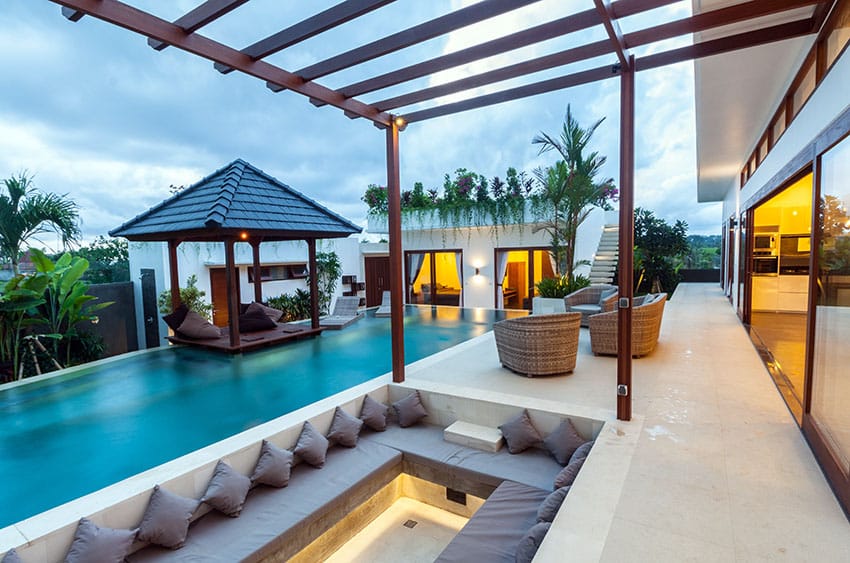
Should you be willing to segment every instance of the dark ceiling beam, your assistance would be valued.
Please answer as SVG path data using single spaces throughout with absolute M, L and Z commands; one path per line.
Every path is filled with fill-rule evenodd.
M 630 54 L 625 44 L 620 26 L 615 17 L 609 0 L 594 0 L 595 6 L 604 27 L 612 44 L 623 69 L 628 70 L 629 68 Z
M 87 14 L 115 25 L 171 45 L 209 60 L 227 65 L 244 73 L 299 93 L 309 98 L 313 98 L 374 122 L 380 126 L 389 126 L 391 117 L 387 114 L 380 112 L 373 107 L 353 99 L 347 99 L 335 91 L 312 82 L 306 83 L 299 77 L 267 62 L 254 60 L 237 50 L 195 33 L 188 34 L 179 26 L 116 0 L 50 0 L 55 3 Z
M 412 123 L 492 105 L 576 86 L 614 77 L 620 75 L 609 65 L 568 75 L 473 98 L 411 113 L 402 116 L 407 123 Z
M 838 0 L 821 0 L 818 4 L 812 17 L 813 25 L 813 32 L 817 33 L 820 31 L 827 18 L 834 8 L 834 7 Z
M 391 3 L 396 0 L 347 0 L 261 40 L 241 50 L 245 54 L 254 59 L 261 59 L 368 13 Z M 214 68 L 225 74 L 231 72 L 231 68 L 216 64 Z
M 647 70 L 676 63 L 748 48 L 812 34 L 812 17 L 800 20 L 716 39 L 652 55 L 636 60 L 635 71 Z M 606 66 L 590 70 L 464 100 L 402 115 L 409 124 L 415 122 L 497 104 L 543 93 L 601 80 L 619 75 L 612 67 Z
M 182 28 L 185 33 L 192 33 L 233 10 L 246 3 L 249 0 L 208 0 L 203 3 L 173 22 L 176 25 Z M 149 38 L 147 43 L 154 49 L 160 51 L 169 46 L 165 43 Z
M 61 11 L 63 16 L 64 17 L 73 22 L 77 22 L 85 15 L 84 12 L 74 10 L 66 7 L 62 7 Z
M 342 94 L 351 97 L 375 91 L 491 56 L 503 53 L 597 25 L 601 22 L 596 10 L 591 9 L 566 16 L 566 17 L 446 55 L 377 76 L 339 89 Z M 679 0 L 653 0 L 647 1 L 621 0 L 611 5 L 613 12 L 625 5 L 622 11 L 632 15 L 674 3 Z
M 626 45 L 630 48 L 683 35 L 689 34 L 765 16 L 771 15 L 817 3 L 821 0 L 753 0 L 744 3 L 705 12 L 664 24 L 629 33 L 624 36 Z
M 296 71 L 297 75 L 308 81 L 318 78 L 431 39 L 473 24 L 539 1 L 540 0 L 483 0 L 472 5 L 380 39 Z
M 692 45 L 647 56 L 636 61 L 636 70 L 641 71 L 686 61 L 753 47 L 770 43 L 812 34 L 812 18 L 805 18 L 799 20 L 702 42 Z

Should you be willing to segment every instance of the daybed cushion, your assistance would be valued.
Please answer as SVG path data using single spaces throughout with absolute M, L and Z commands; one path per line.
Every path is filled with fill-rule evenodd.
M 385 430 L 387 426 L 387 419 L 388 407 L 382 403 L 379 402 L 366 395 L 362 405 L 360 417 L 368 428 L 380 432 Z
M 524 409 L 518 416 L 503 424 L 499 428 L 504 437 L 511 454 L 518 454 L 531 447 L 539 445 L 542 439 L 539 433 L 529 418 L 527 410 Z
M 246 497 L 251 485 L 249 478 L 237 472 L 225 462 L 219 460 L 201 502 L 205 503 L 230 517 L 238 517 L 244 505 Z
M 253 309 L 249 306 L 248 310 L 243 314 L 239 315 L 238 319 L 239 329 L 240 333 L 248 333 L 274 329 L 277 327 L 276 323 L 269 318 L 263 310 Z
M 329 430 L 328 439 L 337 444 L 347 447 L 352 447 L 356 446 L 360 431 L 363 425 L 363 421 L 351 415 L 339 407 L 336 407 L 331 426 Z
M 547 534 L 552 523 L 546 522 L 534 524 L 523 537 L 519 543 L 515 556 L 516 563 L 531 563 L 534 558 L 536 553 L 546 534 Z
M 284 311 L 255 302 L 253 302 L 246 308 L 245 313 L 254 313 L 258 311 L 266 315 L 273 322 L 278 322 L 284 313 Z
M 514 562 L 520 542 L 528 530 L 535 525 L 538 507 L 548 495 L 547 491 L 510 481 L 506 481 L 499 486 L 438 557 L 436 561 L 441 563 L 492 562 Z
M 176 332 L 180 335 L 192 339 L 215 339 L 221 337 L 221 332 L 219 328 L 213 325 L 202 316 L 196 312 L 189 310 Z
M 136 535 L 136 530 L 115 529 L 104 527 L 100 527 L 86 518 L 82 518 L 79 522 L 70 548 L 65 558 L 65 563 L 121 563 L 129 551 Z
M 138 539 L 142 541 L 155 544 L 174 549 L 180 547 L 185 541 L 191 519 L 199 504 L 198 500 L 180 496 L 170 492 L 156 485 L 150 498 L 139 527 Z
M 567 419 L 560 422 L 559 426 L 544 439 L 544 446 L 555 458 L 562 465 L 566 465 L 570 460 L 574 452 L 581 446 L 587 442 L 575 429 L 571 421 Z
M 287 486 L 291 475 L 291 470 L 293 463 L 294 455 L 291 451 L 279 448 L 267 441 L 263 440 L 259 457 L 251 477 L 252 483 L 267 485 L 278 488 Z
M 170 561 L 186 562 L 209 561 L 229 563 L 235 561 L 256 561 L 279 550 L 284 550 L 279 560 L 285 560 L 304 548 L 310 541 L 331 527 L 337 520 L 326 518 L 328 511 L 346 514 L 373 495 L 401 472 L 401 453 L 376 443 L 360 440 L 356 448 L 332 448 L 328 453 L 326 466 L 320 470 L 303 463 L 293 468 L 291 480 L 286 488 L 257 487 L 251 490 L 239 519 L 231 519 L 214 511 L 197 520 L 191 527 L 185 546 L 176 552 L 152 545 L 128 557 L 132 563 Z
M 443 427 L 421 424 L 404 429 L 394 425 L 388 427 L 386 431 L 378 433 L 367 430 L 362 432 L 359 442 L 377 442 L 397 449 L 405 453 L 405 471 L 416 476 L 447 486 L 485 497 L 507 479 L 550 491 L 555 477 L 562 468 L 546 451 L 534 447 L 518 455 L 511 455 L 504 449 L 494 452 L 483 451 L 448 442 L 443 439 Z M 478 484 L 484 485 L 477 491 L 471 488 Z
M 418 389 L 392 405 L 397 415 L 400 427 L 408 427 L 417 423 L 428 414 L 421 402 L 421 398 Z
M 163 321 L 173 330 L 176 332 L 184 321 L 186 316 L 189 311 L 188 307 L 185 304 L 181 303 L 173 312 L 162 317 Z

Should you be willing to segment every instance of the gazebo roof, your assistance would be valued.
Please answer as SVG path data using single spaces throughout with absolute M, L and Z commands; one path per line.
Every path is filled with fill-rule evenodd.
M 237 159 L 191 186 L 111 231 L 110 235 L 141 241 L 184 240 L 218 240 L 226 236 L 239 236 L 245 232 L 252 238 L 260 237 L 264 240 L 294 240 L 344 237 L 361 232 L 361 228 L 241 159 Z

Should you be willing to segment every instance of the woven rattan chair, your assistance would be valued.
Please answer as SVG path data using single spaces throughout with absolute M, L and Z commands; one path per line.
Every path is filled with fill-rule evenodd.
M 494 324 L 494 332 L 500 362 L 505 367 L 517 373 L 528 376 L 567 374 L 573 371 L 576 365 L 581 315 L 577 313 L 561 313 L 557 314 L 524 317 L 504 320 Z
M 658 340 L 667 294 L 649 294 L 642 298 L 636 298 L 635 301 L 641 300 L 641 304 L 635 304 L 632 310 L 632 355 L 638 357 L 647 355 L 655 349 Z M 612 311 L 591 316 L 589 320 L 589 328 L 591 339 L 591 350 L 596 355 L 616 355 L 618 351 L 617 311 Z
M 577 312 L 582 313 L 581 326 L 587 327 L 589 316 L 596 314 L 615 310 L 618 295 L 617 292 L 617 286 L 606 284 L 595 284 L 576 291 L 564 297 L 565 307 L 567 312 Z M 603 300 L 603 294 L 607 294 Z

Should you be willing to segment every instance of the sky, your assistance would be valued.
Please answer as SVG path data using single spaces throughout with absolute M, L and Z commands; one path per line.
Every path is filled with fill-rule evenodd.
M 147 46 L 145 38 L 88 16 L 75 23 L 62 18 L 59 6 L 46 0 L 3 0 L 0 4 L 0 69 L 5 81 L 0 93 L 0 179 L 27 170 L 40 190 L 66 194 L 78 204 L 86 241 L 107 232 L 168 197 L 170 185 L 190 185 L 239 157 L 365 227 L 367 207 L 360 199 L 368 184 L 386 185 L 385 134 L 365 119 L 350 120 L 334 107 L 314 108 L 304 96 L 291 92 L 271 93 L 262 81 L 235 72 L 224 76 L 213 69 L 211 62 L 170 47 L 158 53 Z M 441 187 L 444 175 L 462 167 L 489 177 L 504 176 L 508 166 L 527 171 L 554 163 L 553 153 L 540 155 L 530 140 L 540 132 L 558 133 L 568 104 L 582 125 L 604 118 L 590 147 L 609 158 L 602 174 L 618 179 L 619 81 L 614 79 L 409 125 L 400 138 L 401 189 L 410 189 L 417 180 L 429 188 Z M 697 204 L 693 66 L 689 62 L 636 74 L 636 158 L 635 203 L 670 221 L 686 219 L 692 234 L 719 234 L 719 204 Z M 321 84 L 335 88 L 591 7 L 589 0 L 541 0 L 530 6 L 318 80 Z M 292 71 L 474 2 L 470 0 L 398 0 L 372 14 L 269 57 L 270 62 Z M 239 48 L 339 2 L 335 0 L 292 2 L 253 0 L 200 32 Z M 605 37 L 601 27 L 508 53 L 360 97 L 367 103 Z M 128 2 L 171 21 L 196 6 L 200 0 L 132 0 Z M 689 16 L 690 2 L 622 20 L 624 31 L 657 24 L 659 19 Z M 535 81 L 615 62 L 614 55 L 532 75 Z M 463 94 L 463 98 L 521 84 L 516 79 Z M 683 44 L 680 38 L 635 51 L 637 56 Z M 441 104 L 462 98 L 456 96 L 438 100 Z

